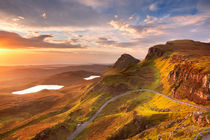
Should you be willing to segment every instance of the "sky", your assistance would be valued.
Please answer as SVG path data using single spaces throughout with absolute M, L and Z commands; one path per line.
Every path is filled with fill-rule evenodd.
M 164 43 L 171 40 L 184 39 L 188 39 L 205 42 L 210 42 L 210 0 L 0 0 L 0 65 L 27 65 L 60 64 L 90 64 L 101 63 L 105 64 L 114 63 L 119 56 L 124 53 L 128 53 L 141 60 L 146 56 L 148 49 L 154 45 Z

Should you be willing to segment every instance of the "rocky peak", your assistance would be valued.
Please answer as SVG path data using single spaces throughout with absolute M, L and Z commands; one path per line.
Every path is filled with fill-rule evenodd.
M 146 59 L 150 59 L 155 56 L 160 57 L 164 54 L 164 51 L 161 49 L 157 47 L 151 47 L 150 49 L 149 47 L 148 53 L 146 57 Z
M 137 63 L 141 61 L 128 54 L 124 54 L 122 55 L 121 56 L 116 62 L 113 67 L 114 68 L 118 70 L 121 70 L 131 65 L 137 64 Z

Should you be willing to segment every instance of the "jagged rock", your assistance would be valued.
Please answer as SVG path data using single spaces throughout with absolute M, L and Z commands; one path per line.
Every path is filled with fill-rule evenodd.
M 190 114 L 189 114 L 185 116 L 184 119 L 187 120 L 189 118 Z
M 208 124 L 210 124 L 210 120 L 208 118 L 208 114 L 207 116 L 206 114 L 205 119 Z
M 159 48 L 153 47 L 151 48 L 149 48 L 148 53 L 146 57 L 147 60 L 150 59 L 155 56 L 160 57 L 164 54 L 164 51 Z
M 128 54 L 124 54 L 122 55 L 121 56 L 116 62 L 113 66 L 113 68 L 117 69 L 118 70 L 124 70 L 122 69 L 129 67 L 127 66 L 133 65 L 141 61 Z
M 172 57 L 171 55 L 170 62 L 173 63 L 180 62 L 186 60 L 182 57 L 184 56 L 178 55 L 173 55 Z
M 203 125 L 203 124 L 205 121 L 205 117 L 201 115 L 199 115 L 197 122 L 199 125 Z
M 200 115 L 196 112 L 195 111 L 192 115 L 192 120 L 195 124 L 196 123 L 199 116 Z
M 208 115 L 205 115 L 201 112 L 193 112 L 192 115 L 192 121 L 197 124 L 201 126 L 204 126 L 209 124 L 210 122 L 208 118 Z
M 210 90 L 209 85 L 210 77 L 208 73 L 203 73 L 202 70 L 204 68 L 197 69 L 192 66 L 190 62 L 186 61 L 183 61 L 186 63 L 175 65 L 173 70 L 169 72 L 168 76 L 168 80 L 170 84 L 171 88 L 171 96 L 178 99 L 182 99 L 187 98 L 192 101 L 199 104 L 207 104 L 210 99 Z
M 205 87 L 210 88 L 210 83 L 209 85 L 210 81 L 210 75 L 205 75 L 202 80 L 203 80 L 203 87 Z

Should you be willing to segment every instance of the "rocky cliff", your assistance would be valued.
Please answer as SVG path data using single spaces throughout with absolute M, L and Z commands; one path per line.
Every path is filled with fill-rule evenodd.
M 184 61 L 183 64 L 177 64 L 175 65 L 173 70 L 168 74 L 168 80 L 170 84 L 172 89 L 171 96 L 177 98 L 183 99 L 186 98 L 199 104 L 207 104 L 210 99 L 210 74 L 207 72 L 203 72 L 202 69 L 194 68 L 193 66 L 193 62 L 191 61 Z
M 196 103 L 205 105 L 209 104 L 210 98 L 210 59 L 210 43 L 205 43 L 197 42 L 190 40 L 178 40 L 176 41 L 170 41 L 163 45 L 157 45 L 149 49 L 148 54 L 146 57 L 146 60 L 154 60 L 159 70 L 161 75 L 161 79 L 163 86 L 168 88 L 168 94 L 175 98 L 180 99 L 187 99 Z
M 150 59 L 154 57 L 154 56 L 161 57 L 164 53 L 165 51 L 160 48 L 155 47 L 151 47 L 150 49 L 149 47 L 148 53 L 146 57 L 146 59 Z

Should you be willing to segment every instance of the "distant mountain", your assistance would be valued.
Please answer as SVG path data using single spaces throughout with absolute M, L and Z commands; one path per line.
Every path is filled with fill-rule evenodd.
M 81 82 L 82 82 L 86 81 L 83 79 L 86 78 L 92 75 L 100 75 L 100 73 L 92 72 L 81 70 L 79 71 L 71 71 L 58 74 L 51 76 L 42 80 L 39 83 L 43 85 L 68 85 L 77 84 Z
M 110 67 L 110 65 L 94 64 L 90 65 L 72 65 L 68 66 L 58 65 L 50 65 L 30 66 L 0 66 L 0 91 L 3 90 L 11 91 L 11 89 L 18 88 L 29 84 L 33 82 L 39 81 L 54 75 L 61 73 L 73 71 L 84 71 L 98 73 L 103 73 L 106 69 Z

